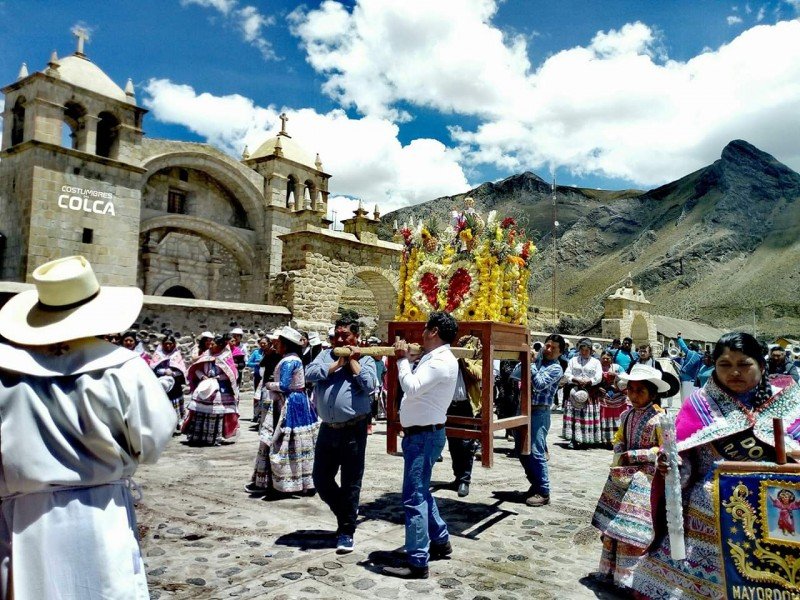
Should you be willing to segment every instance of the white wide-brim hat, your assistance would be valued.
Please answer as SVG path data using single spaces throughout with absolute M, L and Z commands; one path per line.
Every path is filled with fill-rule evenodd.
M 293 328 L 288 326 L 286 326 L 277 332 L 278 336 L 287 340 L 297 345 L 301 345 L 301 341 L 303 337 L 301 333 Z
M 665 393 L 671 390 L 671 384 L 663 378 L 663 373 L 656 368 L 641 364 L 635 364 L 629 373 L 621 373 L 618 377 L 618 388 L 625 390 L 629 381 L 648 381 L 654 384 L 660 393 Z
M 310 332 L 308 335 L 308 339 L 309 345 L 313 347 L 322 345 L 322 341 L 319 336 L 319 332 Z
M 140 313 L 143 303 L 143 293 L 139 288 L 100 286 L 89 262 L 82 256 L 71 256 L 46 263 L 34 270 L 31 276 L 37 289 L 19 293 L 10 299 L 0 310 L 0 335 L 15 343 L 29 345 L 46 345 L 123 331 L 132 325 Z

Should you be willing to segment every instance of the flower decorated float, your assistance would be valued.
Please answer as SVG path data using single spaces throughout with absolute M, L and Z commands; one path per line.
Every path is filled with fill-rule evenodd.
M 432 218 L 415 225 L 403 226 L 397 231 L 396 240 L 404 244 L 401 267 L 396 321 L 424 321 L 432 310 L 443 310 L 449 312 L 459 321 L 491 321 L 527 325 L 528 292 L 531 262 L 537 250 L 512 218 L 498 219 L 495 211 L 490 212 L 485 221 L 474 208 L 473 198 L 466 198 L 464 211 L 453 211 L 450 223 L 445 227 Z

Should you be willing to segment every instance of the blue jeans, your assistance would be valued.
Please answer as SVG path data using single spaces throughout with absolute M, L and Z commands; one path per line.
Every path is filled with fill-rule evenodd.
M 436 431 L 423 432 L 405 436 L 402 440 L 402 447 L 404 459 L 404 472 L 402 498 L 405 511 L 405 546 L 409 563 L 414 566 L 421 567 L 428 565 L 430 543 L 444 544 L 449 537 L 446 523 L 440 517 L 436 503 L 430 492 L 430 483 L 433 466 L 444 448 L 446 437 L 444 428 Z
M 532 405 L 531 410 L 531 450 L 529 455 L 520 454 L 519 458 L 529 482 L 531 492 L 549 498 L 550 492 L 548 464 L 546 458 L 546 443 L 551 421 L 551 413 L 550 406 Z

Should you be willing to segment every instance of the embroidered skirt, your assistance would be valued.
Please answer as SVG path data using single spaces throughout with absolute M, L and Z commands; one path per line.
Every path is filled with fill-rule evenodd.
M 207 445 L 218 445 L 224 443 L 234 443 L 238 437 L 239 429 L 239 415 L 234 413 L 220 414 L 212 414 L 197 412 L 190 409 L 181 428 L 181 433 L 185 434 L 189 443 Z
M 582 407 L 578 408 L 573 402 L 569 395 L 565 395 L 562 437 L 575 445 L 598 445 L 602 443 L 600 415 L 600 404 L 598 400 L 590 397 Z
M 620 416 L 628 409 L 627 398 L 624 394 L 618 394 L 612 398 L 605 397 L 600 400 L 600 418 L 601 440 L 602 444 L 611 446 L 613 443 L 613 438 L 621 423 Z

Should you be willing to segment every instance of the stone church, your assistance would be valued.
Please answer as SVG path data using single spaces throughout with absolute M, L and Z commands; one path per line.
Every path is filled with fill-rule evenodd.
M 328 329 L 341 305 L 366 307 L 383 327 L 393 316 L 401 246 L 378 240 L 375 233 L 380 217 L 377 206 L 372 217 L 360 207 L 352 218 L 343 221 L 345 231 L 333 231 L 327 218 L 330 174 L 325 172 L 320 158 L 302 148 L 289 134 L 285 115 L 280 132 L 237 160 L 207 144 L 147 138 L 144 129 L 147 110 L 138 105 L 131 80 L 122 89 L 85 55 L 83 37 L 79 32 L 76 52 L 61 59 L 54 53 L 44 69 L 29 74 L 24 64 L 16 81 L 2 88 L 5 99 L 0 166 L 0 281 L 25 282 L 36 267 L 55 258 L 75 254 L 87 256 L 104 285 L 138 285 L 146 295 L 288 308 L 294 325 L 319 332 Z

